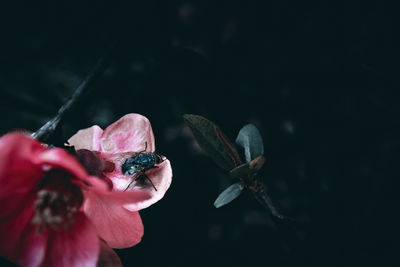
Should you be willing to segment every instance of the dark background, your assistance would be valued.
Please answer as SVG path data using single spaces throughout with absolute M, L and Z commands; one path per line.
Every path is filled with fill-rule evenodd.
M 395 7 L 382 1 L 153 1 L 70 1 L 1 1 L 0 9 L 0 135 L 17 128 L 36 130 L 55 114 L 57 110 L 94 66 L 97 60 L 117 42 L 111 65 L 92 87 L 63 128 L 63 138 L 68 139 L 76 130 L 97 124 L 104 128 L 125 114 L 133 112 L 147 116 L 152 123 L 158 151 L 170 158 L 174 173 L 172 186 L 162 200 L 141 212 L 145 227 L 145 235 L 139 246 L 117 251 L 125 266 L 390 266 L 400 266 L 399 251 L 399 203 L 400 109 L 397 96 L 399 64 L 399 52 L 397 14 Z M 259 128 L 264 139 L 265 153 L 268 161 L 261 173 L 272 197 L 283 213 L 298 220 L 294 222 L 275 221 L 248 192 L 224 208 L 214 209 L 213 203 L 218 194 L 233 181 L 198 149 L 181 116 L 186 113 L 200 114 L 217 123 L 230 139 L 234 140 L 241 127 L 250 122 Z

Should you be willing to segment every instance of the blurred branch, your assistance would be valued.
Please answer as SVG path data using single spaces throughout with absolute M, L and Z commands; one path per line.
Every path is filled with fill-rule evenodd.
M 58 111 L 56 115 L 35 132 L 31 134 L 32 137 L 39 140 L 44 142 L 48 142 L 52 137 L 54 133 L 58 130 L 60 126 L 62 121 L 67 113 L 73 108 L 81 97 L 89 88 L 98 77 L 101 76 L 111 61 L 111 57 L 112 53 L 110 51 L 105 57 L 100 58 L 94 68 L 88 75 L 80 84 L 76 89 L 73 94 L 61 107 Z

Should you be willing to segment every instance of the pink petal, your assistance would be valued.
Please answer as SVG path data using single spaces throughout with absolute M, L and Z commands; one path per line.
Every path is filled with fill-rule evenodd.
M 132 246 L 140 242 L 143 234 L 143 225 L 139 213 L 130 211 L 124 208 L 118 201 L 114 194 L 99 195 L 95 192 L 90 191 L 86 191 L 85 194 L 84 210 L 94 225 L 100 237 L 107 242 L 108 245 L 113 248 L 124 248 Z
M 59 266 L 63 267 L 76 266 L 95 266 L 99 255 L 99 240 L 96 232 L 93 226 L 83 213 L 76 214 L 75 221 L 67 227 L 63 226 L 55 230 L 49 229 L 44 229 L 40 232 L 37 231 L 37 226 L 31 223 L 34 211 L 32 208 L 34 202 L 31 201 L 25 210 L 10 220 L 0 223 L 0 233 L 1 237 L 0 246 L 0 254 L 23 266 Z
M 135 114 L 131 113 L 124 116 L 120 119 L 106 128 L 102 134 L 101 143 L 101 152 L 106 153 L 136 152 L 143 151 L 147 141 L 147 147 L 146 151 L 151 152 L 155 152 L 155 145 L 153 132 L 149 120 L 145 117 L 139 114 Z
M 137 203 L 151 199 L 154 196 L 148 191 L 144 190 L 138 191 L 140 190 L 130 190 L 124 191 L 104 190 L 104 188 L 100 186 L 93 186 L 88 190 L 98 198 L 102 200 L 108 204 L 106 205 L 115 205 L 120 206 L 128 204 L 134 205 Z M 87 196 L 92 197 L 90 194 Z M 107 216 L 107 212 L 104 216 Z
M 36 140 L 24 135 L 13 133 L 12 134 L 8 134 L 0 138 L 0 203 L 3 203 L 0 212 L 0 217 L 8 216 L 13 212 L 20 210 L 24 205 L 29 197 L 32 190 L 39 182 L 44 172 L 41 167 L 35 164 L 31 161 L 47 149 Z
M 170 185 L 172 180 L 172 169 L 169 160 L 165 159 L 157 168 L 146 171 L 146 174 L 155 186 L 157 190 L 157 192 L 153 187 L 150 182 L 144 180 L 145 184 L 133 182 L 127 191 L 140 192 L 147 192 L 150 196 L 150 198 L 142 199 L 134 204 L 127 204 L 123 206 L 132 211 L 146 208 L 153 204 L 159 200 L 164 196 Z M 114 182 L 112 178 L 110 179 Z
M 92 126 L 92 127 L 80 130 L 68 140 L 68 143 L 74 146 L 76 150 L 81 149 L 86 149 L 95 151 L 99 151 L 101 150 L 100 141 L 103 130 L 98 126 L 96 125 Z
M 33 159 L 34 163 L 41 166 L 46 165 L 50 167 L 59 168 L 64 170 L 72 174 L 76 177 L 82 178 L 87 176 L 87 173 L 83 166 L 77 161 L 78 160 L 66 151 L 62 149 L 58 148 L 52 148 L 40 154 L 40 155 Z
M 84 185 L 82 186 L 89 190 L 93 190 L 109 192 L 112 188 L 112 184 L 110 184 L 109 185 L 108 180 L 103 180 L 95 176 L 88 176 L 83 180 L 88 183 L 88 185 Z
M 59 168 L 68 172 L 89 184 L 94 184 L 98 187 L 109 190 L 109 185 L 104 181 L 100 179 L 88 176 L 85 169 L 82 166 L 74 157 L 64 150 L 59 148 L 55 148 L 49 149 L 36 140 L 22 134 L 12 133 L 4 136 L 0 138 L 0 203 L 9 203 L 0 210 L 0 217 L 10 216 L 11 213 L 19 211 L 24 205 L 26 199 L 30 197 L 40 180 L 48 169 L 53 168 Z
M 46 253 L 46 257 L 43 263 L 44 266 L 57 266 L 61 267 L 80 266 L 96 266 L 97 261 L 100 249 L 100 242 L 94 227 L 93 226 L 83 213 L 78 213 L 74 219 L 74 223 L 65 228 L 63 226 L 56 230 L 51 230 Z
M 80 150 L 76 150 L 76 155 L 79 161 L 84 167 L 90 175 L 98 176 L 99 177 L 104 177 L 103 173 L 106 172 L 110 172 L 114 170 L 115 168 L 114 164 L 111 162 L 106 160 L 102 157 L 100 152 L 88 150 L 86 149 L 78 149 Z
M 23 266 L 27 266 L 31 267 L 38 266 L 42 266 L 42 262 L 46 252 L 46 245 L 47 241 L 48 233 L 39 233 L 34 225 L 29 225 L 25 230 L 27 233 L 22 240 L 22 244 L 25 244 L 22 253 L 22 258 L 18 262 Z
M 77 181 L 83 181 L 89 185 L 98 187 L 104 190 L 109 190 L 110 186 L 107 181 L 94 176 L 89 176 L 84 168 L 77 160 L 77 159 L 64 150 L 59 148 L 53 148 L 46 151 L 41 154 L 34 160 L 37 165 L 46 165 L 50 167 L 63 169 L 71 174 L 79 180 Z M 83 183 L 82 186 L 86 186 Z
M 97 263 L 97 267 L 122 267 L 122 264 L 119 257 L 118 256 L 114 251 L 114 250 L 109 247 L 104 241 L 101 241 L 100 255 Z
M 31 200 L 26 203 L 26 208 L 21 211 L 13 217 L 7 220 L 2 219 L 0 223 L 0 255 L 4 256 L 9 259 L 24 266 L 40 266 L 44 257 L 46 243 L 47 233 L 39 233 L 37 230 L 35 225 L 31 224 L 31 220 L 34 212 L 32 208 L 33 204 L 33 197 Z

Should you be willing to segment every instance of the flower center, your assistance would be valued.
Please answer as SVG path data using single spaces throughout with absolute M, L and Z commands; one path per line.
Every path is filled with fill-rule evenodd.
M 53 170 L 48 171 L 46 175 L 42 181 L 41 186 L 37 193 L 37 197 L 34 203 L 35 214 L 32 220 L 33 223 L 38 225 L 38 231 L 49 228 L 56 229 L 60 227 L 60 226 L 67 227 L 73 222 L 75 213 L 78 211 L 83 201 L 83 195 L 81 189 L 76 185 L 71 182 L 71 175 L 63 170 L 51 169 Z

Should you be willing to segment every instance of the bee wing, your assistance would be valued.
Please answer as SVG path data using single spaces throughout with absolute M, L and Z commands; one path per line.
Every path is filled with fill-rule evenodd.
M 136 156 L 140 153 L 137 152 L 123 152 L 125 153 L 120 153 L 111 155 L 108 159 L 115 162 L 119 162 L 122 163 L 126 161 L 126 159 Z

